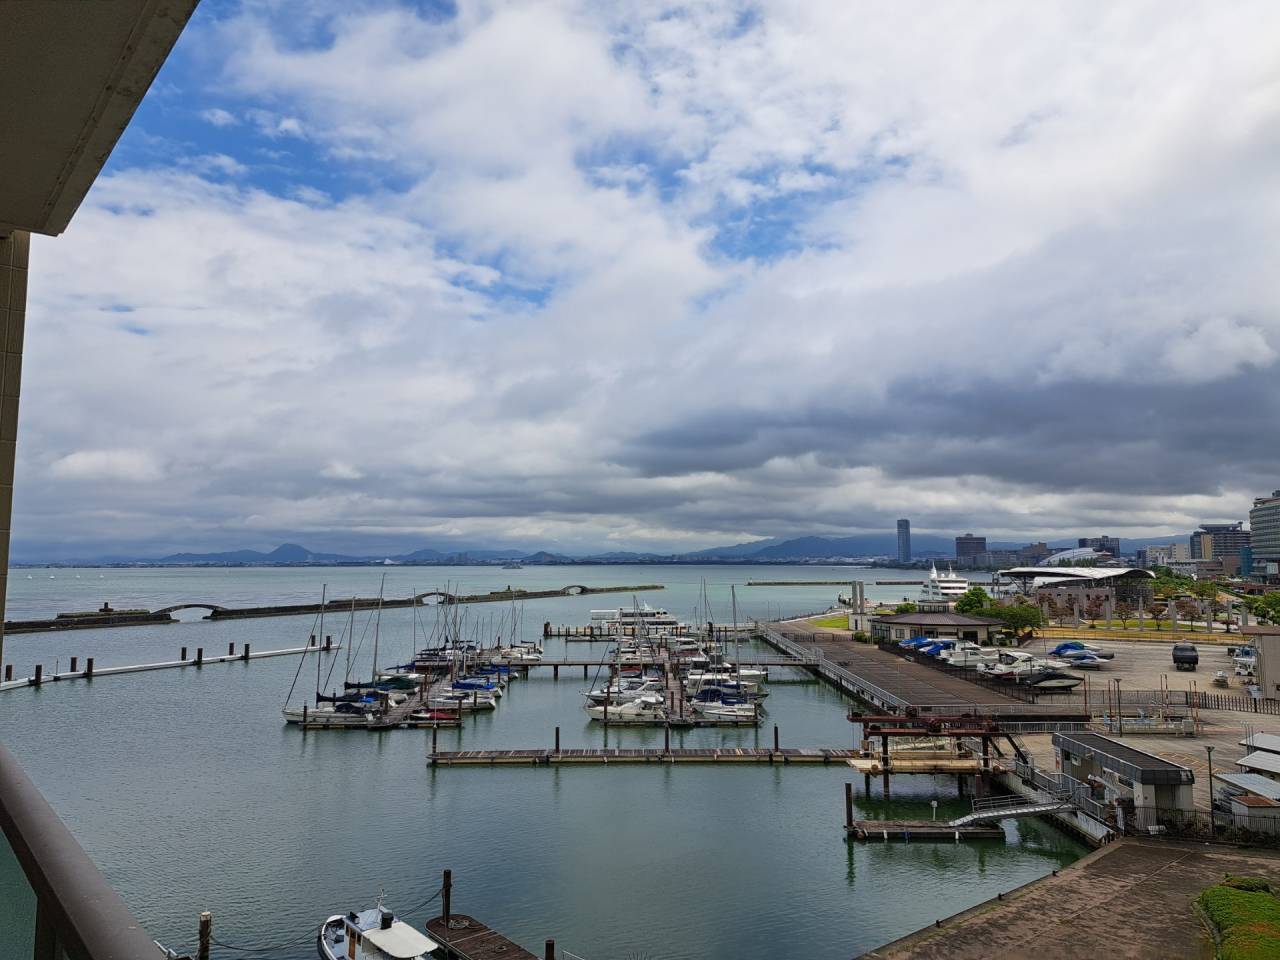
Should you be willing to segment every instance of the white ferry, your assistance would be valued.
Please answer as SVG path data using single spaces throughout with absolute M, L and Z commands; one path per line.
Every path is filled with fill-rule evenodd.
M 939 574 L 935 565 L 931 565 L 930 575 L 928 580 L 924 582 L 919 599 L 921 603 L 953 603 L 961 598 L 970 587 L 969 581 L 965 578 L 955 575 L 950 566 L 945 574 Z
M 654 608 L 643 602 L 637 607 L 591 611 L 591 620 L 604 626 L 607 632 L 614 632 L 620 628 L 625 633 L 633 633 L 638 624 L 648 633 L 671 633 L 682 634 L 688 632 L 688 625 L 679 621 L 662 608 Z

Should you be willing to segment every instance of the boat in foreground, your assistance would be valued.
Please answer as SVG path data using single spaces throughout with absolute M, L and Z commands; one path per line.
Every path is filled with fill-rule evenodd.
M 318 953 L 323 960 L 351 960 L 356 957 L 380 960 L 422 960 L 435 955 L 440 948 L 438 943 L 403 921 L 380 904 L 368 910 L 329 917 L 321 926 L 317 938 Z

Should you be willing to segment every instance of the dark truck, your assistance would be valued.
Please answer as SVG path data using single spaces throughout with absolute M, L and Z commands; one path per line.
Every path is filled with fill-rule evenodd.
M 1186 670 L 1195 671 L 1199 660 L 1197 648 L 1191 643 L 1174 643 L 1172 650 L 1172 658 L 1176 670 L 1181 671 Z

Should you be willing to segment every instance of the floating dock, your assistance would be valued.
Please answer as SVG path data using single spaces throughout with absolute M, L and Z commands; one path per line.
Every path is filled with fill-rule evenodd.
M 536 956 L 476 919 L 463 914 L 451 914 L 447 920 L 443 916 L 427 921 L 426 933 L 443 947 L 448 957 L 463 960 L 539 960 Z
M 893 820 L 887 821 L 857 820 L 845 828 L 848 838 L 864 842 L 960 841 L 973 840 L 1002 840 L 1006 837 L 1003 829 L 995 826 L 965 826 L 955 827 L 944 821 Z
M 508 765 L 533 766 L 573 764 L 591 765 L 665 763 L 829 764 L 845 762 L 858 756 L 858 751 L 845 748 L 724 748 L 645 748 L 517 749 L 432 752 L 426 759 L 434 766 L 485 766 Z

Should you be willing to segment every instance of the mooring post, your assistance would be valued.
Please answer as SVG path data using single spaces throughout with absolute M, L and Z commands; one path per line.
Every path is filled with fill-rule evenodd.
M 853 815 L 854 805 L 853 786 L 853 782 L 845 782 L 845 825 L 847 830 L 851 830 L 853 825 Z
M 90 657 L 86 658 L 85 679 L 92 679 L 94 672 L 94 658 Z
M 437 752 L 438 736 L 438 722 L 433 723 L 432 732 L 432 744 L 431 751 L 434 756 Z
M 558 673 L 559 669 L 558 665 L 553 665 L 553 680 L 558 680 Z
M 443 873 L 442 900 L 444 927 L 448 931 L 448 926 L 451 916 L 451 901 L 452 879 L 451 870 L 445 869 Z
M 778 725 L 775 723 L 773 726 L 773 749 L 775 753 L 780 752 L 780 738 Z
M 235 650 L 235 642 L 229 642 L 228 647 L 228 656 L 234 656 Z
M 311 634 L 309 638 L 308 647 L 314 647 L 316 644 L 316 635 Z
M 545 941 L 544 960 L 556 960 L 556 954 L 555 939 L 548 939 Z
M 583 679 L 586 680 L 588 679 L 588 667 L 585 663 L 583 666 Z
M 864 774 L 864 783 L 865 795 L 867 799 L 870 799 L 871 783 L 871 775 L 869 772 Z
M 332 639 L 331 635 L 325 635 L 325 645 L 324 649 L 329 652 L 332 648 Z
M 34 676 L 32 679 L 31 685 L 38 686 L 42 683 L 43 673 L 43 664 L 36 664 Z
M 555 743 L 554 750 L 555 754 L 559 755 L 561 751 L 561 730 L 560 726 L 555 726 L 555 735 L 554 739 Z
M 304 703 L 302 710 L 302 729 L 305 734 L 308 722 L 308 706 Z
M 209 960 L 212 938 L 212 917 L 209 911 L 200 912 L 199 919 L 198 946 L 197 951 L 197 960 Z
M 13 668 L 12 664 L 6 664 L 4 670 L 4 679 L 6 683 L 12 681 Z
M 670 742 L 670 728 L 669 723 L 664 726 L 664 753 L 669 756 L 671 751 Z
M 70 659 L 70 667 L 69 669 L 71 673 L 77 672 L 78 661 L 78 657 L 72 656 Z
M 245 662 L 248 662 L 250 658 L 250 643 L 245 643 L 243 647 L 242 658 Z
M 196 657 L 196 666 L 201 667 L 203 663 L 203 647 L 197 648 Z
M 185 662 L 188 658 L 188 647 L 182 646 L 180 653 L 180 660 Z

